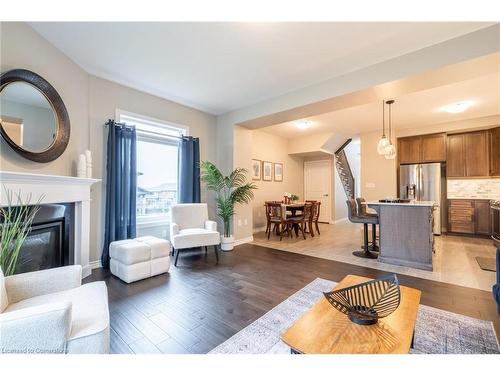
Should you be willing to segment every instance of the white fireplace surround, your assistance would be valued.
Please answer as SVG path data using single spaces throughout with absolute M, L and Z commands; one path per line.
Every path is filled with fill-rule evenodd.
M 24 200 L 31 193 L 33 202 L 43 195 L 42 204 L 55 203 L 74 203 L 74 256 L 75 264 L 80 264 L 82 267 L 82 277 L 90 276 L 91 268 L 89 260 L 90 222 L 90 191 L 91 185 L 101 181 L 97 179 L 82 178 L 63 176 L 15 172 L 0 171 L 0 182 L 2 186 L 0 190 L 0 206 L 8 205 L 4 187 L 16 193 L 20 193 Z

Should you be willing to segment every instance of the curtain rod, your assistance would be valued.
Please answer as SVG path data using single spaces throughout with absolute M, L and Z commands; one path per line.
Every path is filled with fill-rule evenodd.
M 172 135 L 156 132 L 146 130 L 136 129 L 136 131 L 148 134 L 171 138 L 180 139 L 186 138 L 186 136 L 178 136 Z M 124 123 L 117 122 L 113 120 L 110 119 L 103 125 L 106 126 L 112 125 L 117 126 L 121 126 L 133 128 L 136 128 L 135 125 L 132 125 Z

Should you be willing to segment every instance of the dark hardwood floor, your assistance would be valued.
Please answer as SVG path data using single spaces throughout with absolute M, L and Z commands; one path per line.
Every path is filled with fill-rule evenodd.
M 101 268 L 96 270 L 83 282 L 104 280 L 108 286 L 111 326 L 111 353 L 206 353 L 258 318 L 317 277 L 338 281 L 348 274 L 355 274 L 372 278 L 384 275 L 383 271 L 252 245 L 246 244 L 237 247 L 233 252 L 221 253 L 219 265 L 215 265 L 215 255 L 211 252 L 194 252 L 181 254 L 177 268 L 171 266 L 169 273 L 133 283 L 128 285 Z M 500 338 L 500 321 L 491 293 L 398 274 L 401 284 L 422 290 L 422 304 L 481 319 L 493 321 L 497 334 Z

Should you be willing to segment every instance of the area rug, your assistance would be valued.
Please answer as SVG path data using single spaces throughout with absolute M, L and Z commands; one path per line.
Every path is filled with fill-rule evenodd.
M 500 349 L 492 322 L 476 319 L 426 306 L 420 304 L 415 330 L 414 347 L 409 353 L 416 354 L 422 353 L 437 354 L 500 354 Z M 323 296 L 322 292 L 331 290 L 337 283 L 318 278 L 300 290 L 245 328 L 212 350 L 209 354 L 290 354 L 290 348 L 279 339 L 283 332 L 314 305 Z

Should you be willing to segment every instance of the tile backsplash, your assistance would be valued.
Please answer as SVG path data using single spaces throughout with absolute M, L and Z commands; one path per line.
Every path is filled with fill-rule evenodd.
M 447 199 L 458 199 L 462 198 L 467 199 L 495 199 L 500 200 L 500 179 L 474 179 L 458 180 L 452 179 L 454 180 L 447 180 Z

